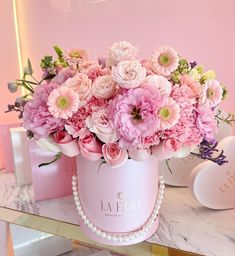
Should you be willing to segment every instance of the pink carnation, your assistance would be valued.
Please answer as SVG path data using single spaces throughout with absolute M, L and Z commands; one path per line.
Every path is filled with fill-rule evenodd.
M 197 109 L 197 121 L 196 119 L 197 126 L 201 132 L 203 137 L 207 140 L 209 140 L 209 141 L 213 139 L 217 130 L 217 122 L 214 117 L 214 113 L 210 108 L 203 105 L 199 105 Z
M 45 137 L 47 137 L 52 133 L 63 128 L 64 123 L 62 119 L 53 117 L 49 111 L 48 110 L 47 106 L 35 104 L 35 101 L 31 101 L 26 104 L 24 108 L 23 117 L 23 127 L 33 133 L 35 139 L 39 139 Z
M 122 94 L 117 95 L 108 107 L 110 118 L 121 137 L 121 143 L 128 145 L 138 146 L 141 142 L 142 138 L 152 134 L 156 131 L 159 121 L 156 112 L 160 107 L 164 105 L 166 98 L 160 94 L 158 90 L 151 86 L 148 86 L 139 88 L 130 89 Z
M 106 108 L 107 106 L 107 100 L 103 99 L 98 99 L 94 97 L 92 97 L 88 103 L 84 106 L 80 108 L 79 109 L 73 116 L 66 121 L 65 128 L 68 132 L 70 134 L 75 138 L 80 136 L 81 132 L 86 129 L 86 125 L 85 121 L 87 118 L 89 116 L 100 108 Z

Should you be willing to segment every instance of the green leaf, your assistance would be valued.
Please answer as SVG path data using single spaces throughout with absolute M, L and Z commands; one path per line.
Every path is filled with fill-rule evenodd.
M 28 71 L 29 75 L 32 75 L 33 73 L 33 71 L 30 59 L 28 59 Z
M 38 83 L 27 80 L 23 79 L 25 80 L 20 79 L 16 79 L 16 81 L 24 82 L 36 85 L 38 85 Z
M 59 47 L 55 45 L 53 48 L 58 56 L 59 59 L 63 58 L 63 52 L 60 47 Z
M 60 153 L 58 153 L 52 161 L 46 163 L 42 163 L 37 166 L 40 168 L 41 168 L 41 167 L 49 165 L 55 162 L 59 159 L 60 159 L 62 155 L 61 151 Z

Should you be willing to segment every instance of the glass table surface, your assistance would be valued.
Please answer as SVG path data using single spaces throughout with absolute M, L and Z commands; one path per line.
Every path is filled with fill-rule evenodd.
M 220 256 L 231 256 L 235 255 L 235 213 L 233 210 L 219 211 L 214 211 L 201 206 L 192 196 L 188 188 L 184 188 L 166 187 L 165 193 L 160 213 L 160 224 L 156 234 L 147 241 L 135 245 L 127 246 L 108 246 L 97 243 L 88 239 L 81 231 L 78 224 L 78 217 L 72 196 L 63 197 L 39 202 L 35 202 L 32 185 L 22 186 L 17 186 L 14 175 L 2 171 L 0 174 L 0 219 L 8 222 L 53 234 L 70 239 L 76 240 L 80 243 L 98 248 L 105 248 L 121 255 L 141 256 L 156 255 L 197 255 Z

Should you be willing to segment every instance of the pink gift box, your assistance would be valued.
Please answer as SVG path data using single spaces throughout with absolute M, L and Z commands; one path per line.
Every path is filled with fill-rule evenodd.
M 53 163 L 45 166 L 39 167 L 39 164 L 48 162 L 52 161 L 55 157 L 56 153 L 54 152 L 48 151 L 39 147 L 36 143 L 32 142 L 30 145 L 30 154 L 32 174 L 32 181 L 35 201 L 45 200 L 54 198 L 59 197 L 70 195 L 72 194 L 72 184 L 71 186 L 72 177 L 76 172 L 76 161 L 75 156 L 71 158 L 63 155 L 60 159 Z
M 20 127 L 19 126 L 21 125 L 18 123 L 0 123 L 0 169 L 5 169 L 7 173 L 8 172 L 13 172 L 14 170 L 14 166 L 13 155 L 11 139 L 10 132 L 10 128 Z

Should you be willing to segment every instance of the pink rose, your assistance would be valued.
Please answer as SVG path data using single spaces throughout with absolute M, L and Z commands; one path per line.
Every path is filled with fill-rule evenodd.
M 142 83 L 146 76 L 146 69 L 136 60 L 125 60 L 127 61 L 123 61 L 119 62 L 117 66 L 112 68 L 112 74 L 113 80 L 117 82 L 119 86 L 125 89 L 128 89 L 137 87 Z
M 103 155 L 107 163 L 113 167 L 113 168 L 117 168 L 124 164 L 128 159 L 128 155 L 126 150 L 120 147 L 119 146 L 117 143 L 109 143 L 107 144 L 103 144 L 102 149 Z
M 164 146 L 165 152 L 169 150 L 170 151 L 176 152 L 179 148 L 179 143 L 177 139 L 173 138 L 168 138 L 164 140 Z
M 175 152 L 178 150 L 180 145 L 178 141 L 174 138 L 167 138 L 167 139 L 163 141 L 158 145 L 156 145 L 152 147 L 152 151 L 153 155 L 155 155 L 159 160 L 163 160 L 168 159 L 174 156 Z
M 100 108 L 99 110 L 95 112 L 90 116 L 86 119 L 86 124 L 88 128 L 91 132 L 95 133 L 96 135 L 101 141 L 106 143 L 113 142 L 117 141 L 119 138 L 117 134 L 117 131 L 112 127 L 110 122 L 109 119 L 107 111 L 105 108 Z
M 138 51 L 138 49 L 130 43 L 125 41 L 121 41 L 113 44 L 108 50 L 109 62 L 111 62 L 114 64 L 115 64 L 121 61 L 126 60 L 134 59 Z
M 68 132 L 61 130 L 59 130 L 53 134 L 53 137 L 56 143 L 61 144 L 65 144 L 71 142 L 73 140 L 72 136 L 67 133 Z
M 85 158 L 91 161 L 95 161 L 99 160 L 102 156 L 102 143 L 95 138 L 93 134 L 89 132 L 82 138 L 78 140 L 78 144 L 79 146 L 81 155 Z
M 150 157 L 151 153 L 151 152 L 150 148 L 142 148 L 144 149 L 139 148 L 137 149 L 132 149 L 128 150 L 128 151 L 130 158 L 136 161 L 144 161 Z
M 116 94 L 117 87 L 115 83 L 110 75 L 103 75 L 105 76 L 100 76 L 95 79 L 93 83 L 92 88 L 93 95 L 97 98 L 101 98 L 106 99 L 110 98 Z
M 58 146 L 63 154 L 68 156 L 71 157 L 78 155 L 80 152 L 77 141 L 76 139 L 72 139 L 74 138 L 66 132 L 68 131 L 64 131 L 60 130 L 55 133 L 54 133 L 53 137 L 55 141 L 58 145 Z
M 180 84 L 188 87 L 192 90 L 193 94 L 197 97 L 200 95 L 201 91 L 201 87 L 202 87 L 200 83 L 196 81 L 194 81 L 191 77 L 187 75 L 182 75 L 184 76 L 181 76 L 180 80 Z
M 77 73 L 74 77 L 68 79 L 64 84 L 66 86 L 73 89 L 74 91 L 74 92 L 78 93 L 80 101 L 81 101 L 79 107 L 84 106 L 91 97 L 91 88 L 92 80 L 88 78 L 89 77 L 85 74 L 81 73 Z

